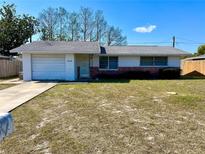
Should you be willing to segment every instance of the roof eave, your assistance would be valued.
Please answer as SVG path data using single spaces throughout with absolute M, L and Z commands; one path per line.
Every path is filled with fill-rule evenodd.
M 19 50 L 14 49 L 10 50 L 10 53 L 21 53 L 21 51 Z
M 189 56 L 192 54 L 157 54 L 159 53 L 153 54 L 145 54 L 131 53 L 101 53 L 98 55 L 124 55 L 133 56 L 131 55 L 138 56 L 176 56 L 181 57 L 185 56 Z
M 73 54 L 99 54 L 99 52 L 93 51 L 82 51 L 84 52 L 78 51 L 68 51 L 70 52 L 66 51 L 21 51 L 15 52 L 17 51 L 13 51 L 10 53 L 18 53 L 23 54 L 21 53 L 36 54 L 42 54 L 40 53 L 44 54 L 48 53 L 46 54 L 67 54 L 65 53 L 70 54 L 68 53 Z

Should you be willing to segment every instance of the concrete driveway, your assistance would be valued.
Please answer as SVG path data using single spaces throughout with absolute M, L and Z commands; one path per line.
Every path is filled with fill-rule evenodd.
M 0 84 L 20 84 L 24 83 L 24 81 L 18 78 L 13 78 L 11 79 L 0 79 Z
M 52 83 L 34 82 L 26 82 L 19 85 L 9 88 L 1 90 L 0 91 L 0 113 L 3 112 L 8 112 L 12 110 L 26 102 L 30 100 L 36 96 L 55 86 L 58 83 Z

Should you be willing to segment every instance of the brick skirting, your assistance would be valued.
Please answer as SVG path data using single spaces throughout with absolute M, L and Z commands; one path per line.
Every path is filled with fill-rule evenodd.
M 96 78 L 100 75 L 104 74 L 111 75 L 115 75 L 115 76 L 126 72 L 133 71 L 148 71 L 153 77 L 158 75 L 159 71 L 159 69 L 162 67 L 120 67 L 116 70 L 99 70 L 99 68 L 97 67 L 91 67 L 90 69 L 90 73 L 92 78 Z

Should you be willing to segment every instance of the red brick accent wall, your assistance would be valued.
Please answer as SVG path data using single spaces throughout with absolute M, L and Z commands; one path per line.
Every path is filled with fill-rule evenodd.
M 91 67 L 90 69 L 90 73 L 92 78 L 97 78 L 98 75 L 103 74 L 110 74 L 115 75 L 130 71 L 149 71 L 151 75 L 155 76 L 158 75 L 160 67 L 119 67 L 118 70 L 99 70 L 99 68 L 97 67 Z

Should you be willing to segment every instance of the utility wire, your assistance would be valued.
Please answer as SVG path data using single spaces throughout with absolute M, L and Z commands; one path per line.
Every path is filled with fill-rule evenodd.
M 159 44 L 168 43 L 172 43 L 170 42 L 129 42 L 132 44 L 157 44 L 155 43 Z
M 188 41 L 194 43 L 200 42 L 198 41 L 187 39 L 182 37 L 176 36 L 177 39 Z
M 199 45 L 205 44 L 205 43 L 196 43 L 184 42 L 175 42 L 178 44 L 186 44 Z
M 176 41 L 176 43 L 177 45 L 182 44 L 186 44 L 197 45 L 201 45 L 205 44 L 205 42 L 200 42 L 184 38 L 176 36 L 176 40 L 180 40 L 178 41 Z M 167 39 L 165 40 L 167 41 L 151 42 L 152 41 L 148 42 L 150 41 L 146 42 L 130 42 L 130 44 L 172 44 L 173 43 L 171 39 Z M 166 40 L 170 40 L 171 41 L 168 41 Z

